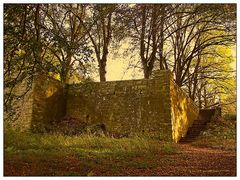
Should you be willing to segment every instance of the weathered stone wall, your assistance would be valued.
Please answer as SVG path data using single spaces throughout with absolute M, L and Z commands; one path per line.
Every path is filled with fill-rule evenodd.
M 5 125 L 7 125 L 11 126 L 11 128 L 17 129 L 21 131 L 25 131 L 30 129 L 31 122 L 32 118 L 32 101 L 33 103 L 32 94 L 32 89 L 28 89 L 27 85 L 27 81 L 23 81 L 15 86 L 12 91 L 12 93 L 16 97 L 12 100 L 11 109 L 5 109 L 4 112 L 4 120 Z M 10 92 L 9 91 L 9 89 L 5 88 L 4 89 L 4 93 Z M 3 107 L 6 108 L 8 107 Z
M 170 72 L 166 71 L 162 71 L 156 79 L 120 81 L 98 83 L 96 82 L 91 82 L 83 84 L 69 86 L 67 98 L 67 107 L 66 116 L 82 119 L 81 120 L 89 125 L 93 125 L 99 123 L 105 124 L 107 131 L 126 135 L 143 133 L 153 137 L 158 137 L 164 139 L 171 139 L 171 115 L 169 91 L 170 81 L 169 82 Z
M 198 108 L 195 104 L 186 94 L 180 87 L 176 85 L 172 77 L 171 76 L 170 81 L 170 90 L 171 110 L 172 132 L 172 137 L 174 141 L 174 142 L 178 142 L 180 139 L 186 135 L 188 128 L 192 126 L 193 122 L 193 121 L 197 119 L 199 113 L 199 109 Z
M 66 102 L 65 97 L 65 90 L 59 81 L 56 80 L 52 78 L 45 75 L 39 75 L 35 77 L 35 78 L 33 86 L 33 94 L 32 115 L 31 128 L 33 132 L 45 132 L 49 131 L 52 125 L 60 120 L 64 117 L 66 110 L 65 106 Z
M 18 116 L 18 119 L 14 122 L 14 126 L 16 126 L 16 128 L 22 131 L 25 131 L 30 129 L 31 127 L 32 113 L 32 103 L 33 101 L 32 96 L 32 92 L 31 90 L 22 98 L 24 99 L 19 100 L 19 106 L 18 113 L 20 113 L 16 116 Z
M 160 71 L 154 79 L 144 80 L 146 79 L 137 80 L 102 82 L 90 82 L 74 85 L 68 85 L 65 89 L 59 81 L 45 75 L 36 76 L 33 85 L 33 89 L 26 97 L 22 110 L 21 120 L 24 120 L 26 128 L 31 128 L 35 132 L 47 132 L 51 129 L 53 124 L 58 122 L 65 117 L 71 117 L 85 123 L 90 126 L 100 124 L 104 124 L 108 132 L 121 135 L 144 134 L 151 137 L 155 137 L 166 140 L 172 140 L 177 143 L 181 137 L 185 136 L 189 127 L 193 124 L 193 121 L 197 118 L 199 110 L 192 100 L 188 97 L 184 91 L 175 84 L 170 71 Z

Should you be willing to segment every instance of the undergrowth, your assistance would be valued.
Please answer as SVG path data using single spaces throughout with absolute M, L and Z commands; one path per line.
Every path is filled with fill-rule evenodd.
M 221 117 L 218 120 L 208 123 L 205 130 L 201 132 L 200 136 L 195 140 L 192 144 L 196 146 L 201 146 L 215 148 L 227 149 L 231 150 L 232 149 L 236 149 L 236 121 L 231 120 L 227 120 Z
M 177 150 L 175 144 L 169 142 L 162 145 L 162 151 L 167 154 L 173 154 L 177 152 Z
M 14 154 L 21 154 L 23 158 L 25 154 L 27 159 L 28 154 L 42 155 L 46 156 L 70 154 L 74 154 L 80 157 L 91 157 L 108 158 L 115 157 L 119 158 L 130 157 L 135 157 L 141 155 L 155 154 L 159 152 L 163 153 L 170 154 L 175 152 L 175 147 L 170 144 L 172 143 L 164 143 L 158 140 L 143 137 L 119 138 L 115 138 L 104 136 L 96 136 L 89 134 L 85 134 L 77 136 L 68 136 L 57 134 L 52 135 L 48 134 L 36 134 L 24 132 L 19 132 L 11 129 L 7 129 L 4 133 L 4 146 L 5 158 L 10 157 Z

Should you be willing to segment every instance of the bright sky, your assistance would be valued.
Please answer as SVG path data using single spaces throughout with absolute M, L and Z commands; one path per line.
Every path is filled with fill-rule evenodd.
M 107 73 L 106 77 L 108 81 L 119 80 L 137 79 L 139 79 L 143 78 L 143 74 L 138 71 L 138 69 L 133 70 L 132 68 L 128 69 L 129 64 L 128 59 L 124 59 L 120 57 L 115 59 L 110 59 L 107 65 Z
M 124 80 L 136 79 L 140 79 L 143 78 L 143 73 L 139 71 L 140 70 L 136 68 L 135 70 L 132 68 L 127 69 L 129 65 L 130 54 L 129 56 L 123 56 L 123 54 L 124 50 L 128 47 L 127 43 L 124 43 L 120 48 L 119 46 L 120 51 L 119 53 L 120 55 L 115 56 L 111 54 L 110 53 L 108 57 L 107 68 L 107 72 L 106 77 L 107 81 Z M 232 50 L 232 55 L 235 60 L 232 64 L 231 62 L 231 64 L 234 70 L 236 70 L 236 47 L 234 47 L 230 50 Z M 98 75 L 95 75 L 94 79 L 95 81 L 99 81 L 99 79 Z M 132 62 L 137 62 L 137 59 L 132 59 Z
M 130 61 L 130 58 L 134 65 L 137 61 L 137 59 L 131 59 L 130 56 L 135 52 L 130 52 L 126 55 L 123 55 L 125 51 L 128 47 L 130 45 L 126 42 L 123 42 L 121 46 L 119 48 L 118 46 L 119 52 L 114 55 L 115 54 L 110 53 L 108 57 L 107 66 L 106 70 L 107 70 L 106 78 L 107 80 L 108 81 L 123 80 L 138 79 L 142 79 L 143 77 L 143 73 L 137 68 L 130 68 L 128 69 Z M 99 81 L 99 79 L 98 75 L 94 75 L 93 79 L 96 81 Z

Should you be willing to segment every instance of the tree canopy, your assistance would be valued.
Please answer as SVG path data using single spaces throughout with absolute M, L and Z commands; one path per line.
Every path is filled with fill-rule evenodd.
M 138 53 L 133 58 L 141 64 L 140 68 L 144 78 L 148 79 L 152 77 L 153 71 L 167 69 L 173 73 L 176 84 L 185 89 L 189 96 L 202 108 L 208 108 L 219 103 L 231 104 L 236 102 L 236 90 L 234 60 L 231 50 L 236 44 L 236 4 L 4 4 L 4 105 L 11 108 L 12 99 L 22 97 L 25 93 L 15 96 L 14 89 L 23 81 L 27 82 L 26 92 L 31 88 L 33 77 L 36 73 L 46 73 L 58 78 L 64 85 L 71 81 L 71 78 L 82 79 L 90 77 L 90 73 L 93 69 L 92 62 L 97 63 L 97 67 L 100 81 L 106 81 L 107 66 L 109 55 L 120 51 L 119 47 L 125 42 L 128 47 L 128 54 L 132 54 L 133 50 Z

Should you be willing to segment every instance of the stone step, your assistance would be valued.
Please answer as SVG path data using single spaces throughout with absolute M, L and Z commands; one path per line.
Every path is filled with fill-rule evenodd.
M 200 135 L 201 131 L 203 131 L 205 128 L 207 124 L 210 120 L 213 114 L 212 110 L 200 110 L 199 113 L 198 118 L 194 121 L 192 125 L 188 130 L 187 135 L 186 133 L 186 137 L 182 138 L 180 141 L 180 142 L 185 143 L 191 142 L 195 140 L 195 138 L 196 138 Z

